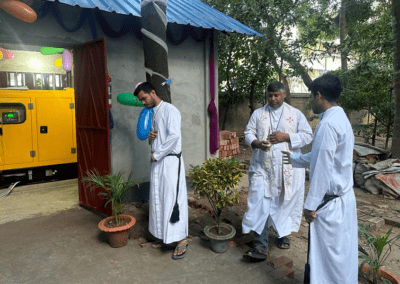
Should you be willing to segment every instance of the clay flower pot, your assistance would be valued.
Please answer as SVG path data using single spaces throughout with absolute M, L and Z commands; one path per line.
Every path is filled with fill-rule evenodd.
M 383 268 L 380 268 L 379 271 L 379 276 L 390 281 L 393 284 L 400 284 L 400 278 L 397 277 L 397 276 Z M 368 265 L 364 265 L 362 269 L 362 272 L 366 274 L 368 274 Z M 373 273 L 373 271 L 370 272 Z
M 105 232 L 106 232 L 110 246 L 114 248 L 118 248 L 127 245 L 127 243 L 129 235 L 129 229 L 136 223 L 136 219 L 132 216 L 124 214 L 120 214 L 119 216 L 121 220 L 129 220 L 129 223 L 126 224 L 118 227 L 114 227 L 110 228 L 105 225 L 106 224 L 111 220 L 115 219 L 115 216 L 111 216 L 104 219 L 100 221 L 98 225 L 99 229 Z

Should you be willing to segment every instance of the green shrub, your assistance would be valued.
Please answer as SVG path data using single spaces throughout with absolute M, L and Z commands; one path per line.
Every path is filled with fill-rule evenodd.
M 210 158 L 204 162 L 201 166 L 192 166 L 192 170 L 189 174 L 193 181 L 193 187 L 196 193 L 197 193 L 201 196 L 205 196 L 208 198 L 218 224 L 218 229 L 220 233 L 220 219 L 223 208 L 234 204 L 235 203 L 239 203 L 238 191 L 233 188 L 240 182 L 241 178 L 244 174 L 243 170 L 240 167 L 240 161 L 234 158 L 229 159 L 221 158 Z

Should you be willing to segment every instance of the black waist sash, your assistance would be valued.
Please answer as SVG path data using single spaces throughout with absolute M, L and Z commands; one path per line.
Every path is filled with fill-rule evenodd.
M 323 202 L 317 207 L 316 211 L 317 211 L 323 207 L 330 201 L 338 197 L 341 197 L 338 195 L 333 195 L 325 194 L 323 198 Z
M 181 158 L 182 152 L 178 153 L 180 154 L 171 153 L 166 156 L 174 156 L 178 158 L 179 160 L 178 172 L 177 185 L 176 202 L 173 209 L 170 220 L 171 223 L 175 223 L 179 221 L 179 208 L 178 203 L 179 185 L 180 180 L 181 162 Z

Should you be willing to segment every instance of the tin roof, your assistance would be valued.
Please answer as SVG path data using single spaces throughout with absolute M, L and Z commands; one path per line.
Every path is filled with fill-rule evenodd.
M 263 35 L 219 11 L 204 3 L 199 0 L 167 0 L 167 16 L 168 22 L 205 28 L 206 29 L 214 29 L 227 32 L 236 32 L 242 34 L 263 36 Z M 111 12 L 115 12 L 119 14 L 129 15 L 129 14 L 140 17 L 140 0 L 57 0 L 61 3 L 73 6 L 78 6 L 84 8 L 97 8 L 103 11 Z M 55 2 L 55 0 L 46 0 L 48 1 Z

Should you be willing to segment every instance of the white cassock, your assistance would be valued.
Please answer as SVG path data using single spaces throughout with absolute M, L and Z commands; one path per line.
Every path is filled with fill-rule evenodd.
M 273 109 L 267 105 L 254 111 L 246 127 L 245 134 L 245 142 L 250 146 L 254 140 L 266 140 L 268 134 L 277 131 L 288 133 L 290 137 L 290 143 L 285 142 L 273 145 L 269 151 L 265 152 L 259 149 L 253 149 L 252 157 L 249 169 L 249 186 L 247 202 L 247 210 L 243 218 L 242 227 L 244 233 L 248 233 L 254 231 L 261 234 L 267 221 L 272 225 L 280 237 L 286 236 L 294 231 L 298 231 L 301 221 L 304 196 L 305 169 L 294 169 L 289 165 L 282 165 L 282 155 L 281 151 L 287 151 L 297 154 L 301 153 L 300 148 L 310 143 L 312 139 L 312 131 L 305 116 L 297 109 L 285 103 L 279 108 Z
M 311 273 L 310 278 L 312 284 L 328 283 L 347 284 L 358 284 L 358 233 L 356 203 L 353 188 L 352 161 L 353 157 L 354 139 L 352 128 L 346 115 L 341 107 L 336 106 L 330 108 L 324 112 L 314 134 L 313 143 L 311 152 L 305 155 L 291 155 L 291 164 L 295 167 L 305 167 L 310 166 L 310 188 L 304 205 L 305 209 L 315 211 L 322 201 L 325 194 L 341 196 L 330 201 L 318 211 L 316 219 L 311 223 L 310 232 L 310 245 L 309 260 Z
M 187 192 L 185 174 L 185 168 L 182 155 L 181 158 L 181 165 L 178 200 L 180 220 L 176 223 L 171 224 L 170 219 L 176 200 L 179 159 L 175 156 L 166 156 L 171 153 L 178 154 L 181 152 L 181 116 L 179 110 L 171 104 L 162 101 L 158 106 L 154 107 L 153 112 L 153 116 L 152 129 L 158 130 L 157 137 L 152 143 L 152 152 L 154 157 L 157 161 L 152 163 L 151 167 L 150 188 L 150 196 L 149 229 L 150 233 L 157 238 L 162 240 L 166 244 L 182 240 L 188 235 L 188 209 Z

